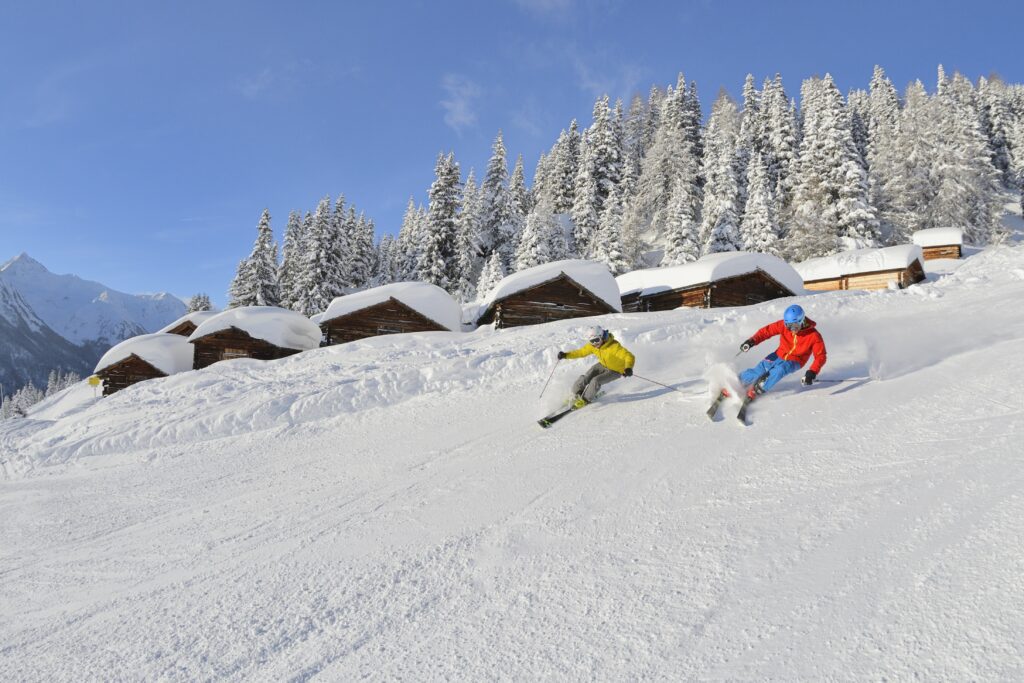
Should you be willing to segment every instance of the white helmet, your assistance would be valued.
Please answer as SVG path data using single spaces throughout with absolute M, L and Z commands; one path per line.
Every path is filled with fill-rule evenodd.
M 586 338 L 592 345 L 598 347 L 606 341 L 608 336 L 608 331 L 598 326 L 592 326 L 586 330 Z

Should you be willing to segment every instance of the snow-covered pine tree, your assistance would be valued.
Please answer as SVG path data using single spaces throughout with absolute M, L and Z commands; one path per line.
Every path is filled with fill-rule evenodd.
M 747 201 L 741 225 L 741 231 L 744 251 L 772 254 L 776 256 L 780 256 L 780 229 L 778 221 L 778 209 L 775 197 L 770 184 L 767 166 L 763 154 L 757 153 L 748 165 L 747 180 L 746 184 L 748 193 Z
M 58 391 L 60 373 L 58 369 L 52 369 L 49 374 L 46 388 L 44 394 L 45 398 L 51 396 Z
M 529 191 L 525 184 L 525 175 L 522 162 L 522 156 L 518 155 L 509 183 L 508 193 L 509 205 L 509 215 L 507 223 L 503 227 L 503 241 L 510 253 L 515 254 L 519 239 L 531 207 L 531 199 Z
M 906 88 L 905 105 L 898 115 L 898 122 L 891 147 L 879 147 L 875 169 L 886 168 L 886 174 L 878 180 L 883 183 L 877 194 L 882 198 L 883 219 L 890 228 L 889 242 L 893 244 L 909 243 L 913 232 L 931 226 L 929 214 L 939 187 L 931 175 L 936 155 L 935 120 L 936 106 L 929 98 L 922 83 L 918 80 Z
M 1009 156 L 1009 174 L 1020 194 L 1020 207 L 1024 213 L 1024 86 L 1016 85 L 1011 88 L 1007 98 L 1010 117 L 1007 141 Z
M 303 234 L 303 225 L 298 212 L 292 211 L 289 216 L 282 243 L 282 260 L 278 270 L 278 279 L 281 292 L 281 306 L 287 308 L 293 308 L 296 298 L 296 283 L 299 277 L 304 253 Z
M 244 306 L 275 306 L 280 304 L 280 289 L 278 281 L 278 254 L 271 227 L 269 211 L 265 208 L 261 215 L 253 248 L 248 258 L 241 261 L 229 290 L 229 308 Z
M 514 262 L 514 271 L 519 271 L 550 262 L 552 258 L 551 249 L 553 233 L 560 230 L 560 226 L 552 210 L 549 200 L 546 199 L 534 206 L 528 216 L 517 247 Z
M 847 107 L 852 138 L 859 157 L 860 164 L 867 169 L 868 157 L 869 134 L 868 129 L 870 113 L 870 97 L 867 91 L 860 89 L 853 89 L 847 94 Z
M 483 193 L 484 215 L 481 239 L 483 250 L 487 253 L 498 251 L 507 264 L 510 260 L 512 246 L 508 240 L 507 225 L 510 221 L 511 207 L 508 184 L 507 157 L 502 132 L 499 131 L 492 146 L 492 155 L 489 161 L 482 186 Z
M 693 185 L 684 177 L 678 177 L 673 187 L 665 218 L 665 233 L 667 245 L 661 262 L 662 266 L 679 265 L 697 260 L 701 252 L 701 246 L 699 242 L 699 226 L 695 218 L 692 199 Z
M 504 277 L 505 273 L 500 254 L 496 253 L 492 253 L 487 259 L 480 275 L 477 285 L 476 299 L 479 300 L 484 298 Z
M 483 266 L 483 258 L 481 252 L 481 234 L 483 219 L 483 200 L 482 193 L 476 183 L 474 171 L 471 169 L 463 186 L 460 211 L 456 223 L 457 243 L 457 268 L 458 276 L 454 295 L 459 301 L 466 302 L 474 299 L 480 271 Z
M 790 102 L 785 92 L 780 74 L 776 74 L 774 79 L 765 83 L 762 94 L 765 128 L 765 159 L 771 192 L 775 195 L 779 209 L 783 211 L 788 207 L 792 193 L 793 175 L 798 154 L 798 137 L 795 108 Z
M 423 270 L 423 280 L 449 291 L 454 291 L 458 283 L 456 244 L 456 222 L 459 200 L 460 169 L 452 152 L 446 156 L 440 153 L 435 169 L 436 178 L 429 191 L 429 201 L 422 266 Z M 496 201 L 496 188 L 492 187 L 489 195 L 485 186 L 485 201 Z M 497 220 L 494 205 L 490 205 L 486 220 Z M 502 244 L 495 250 L 500 254 Z M 507 199 L 507 187 L 505 193 Z
M 331 262 L 331 269 L 335 274 L 335 286 L 340 292 L 339 296 L 356 287 L 353 270 L 358 228 L 358 217 L 354 205 L 345 206 L 345 197 L 340 194 L 335 203 L 331 217 L 328 242 L 330 246 L 329 255 Z
M 707 253 L 738 250 L 743 245 L 739 233 L 739 184 L 737 176 L 741 164 L 738 160 L 743 154 L 737 148 L 740 120 L 735 104 L 730 96 L 723 89 L 713 105 L 705 136 L 705 153 L 703 161 L 703 175 L 706 180 L 704 190 L 700 242 Z
M 349 276 L 352 286 L 357 289 L 364 289 L 370 286 L 373 280 L 373 275 L 377 265 L 376 261 L 377 255 L 375 244 L 375 227 L 373 221 L 360 212 L 357 220 L 351 247 L 350 270 Z
M 572 210 L 572 217 L 574 226 L 573 237 L 573 251 L 582 258 L 590 258 L 592 251 L 592 241 L 598 229 L 600 203 L 598 181 L 594 174 L 595 164 L 592 158 L 592 147 L 588 133 L 583 136 L 577 177 L 575 182 L 576 194 Z
M 1011 165 L 1009 145 L 1010 130 L 1012 125 L 1011 115 L 1007 97 L 1007 88 L 998 78 L 988 79 L 980 77 L 978 88 L 978 100 L 983 129 L 988 140 L 993 164 L 1000 174 L 1003 184 L 1011 188 L 1013 179 L 1010 169 Z
M 420 251 L 419 211 L 412 196 L 410 196 L 401 224 L 397 240 L 397 253 L 396 257 L 398 272 L 397 278 L 401 281 L 412 281 L 418 279 L 418 267 Z
M 594 184 L 595 198 L 595 212 L 599 215 L 604 205 L 604 201 L 621 179 L 622 165 L 621 134 L 617 133 L 615 120 L 609 105 L 609 97 L 605 94 L 595 102 L 592 113 L 593 121 L 585 136 L 585 144 L 581 149 L 580 166 L 587 165 L 587 169 L 580 168 L 577 177 L 577 183 L 584 174 L 589 176 Z M 581 189 L 577 186 L 577 200 Z M 590 190 L 581 190 L 586 193 Z
M 896 144 L 900 113 L 899 98 L 895 88 L 881 67 L 876 64 L 870 84 L 868 100 L 868 146 L 867 150 L 868 184 L 869 191 L 868 203 L 875 208 L 880 218 L 880 234 L 883 240 L 892 244 L 898 230 L 887 220 L 893 213 L 891 204 L 892 198 L 887 194 L 885 189 L 892 179 L 898 161 L 896 157 Z
M 294 309 L 307 316 L 324 311 L 334 298 L 343 294 L 344 290 L 337 264 L 337 258 L 332 248 L 332 240 L 337 239 L 337 233 L 333 224 L 330 197 L 326 196 L 320 201 L 312 218 L 310 227 L 305 240 L 306 252 L 303 261 L 302 275 L 297 283 L 298 297 Z
M 234 278 L 229 286 L 228 295 L 228 308 L 254 305 L 255 298 L 254 281 L 254 277 L 252 271 L 252 265 L 247 257 L 239 261 Z
M 735 144 L 735 176 L 738 181 L 738 189 L 737 212 L 741 214 L 746 200 L 746 189 L 744 184 L 747 173 L 747 167 L 750 161 L 757 152 L 763 152 L 763 144 L 765 136 L 765 122 L 762 113 L 761 96 L 756 89 L 753 74 L 747 73 L 742 91 L 743 103 L 743 110 L 740 116 L 739 128 Z
M 390 234 L 384 234 L 379 240 L 376 249 L 376 267 L 371 286 L 379 286 L 393 283 L 398 281 L 398 272 L 396 256 L 397 252 L 396 248 L 397 242 Z
M 208 294 L 204 293 L 198 293 L 189 298 L 187 305 L 187 312 L 189 313 L 207 311 L 212 310 L 212 303 Z
M 624 194 L 626 189 L 624 183 L 619 182 L 613 189 L 611 193 L 606 199 L 601 213 L 599 226 L 592 247 L 592 259 L 604 263 L 615 276 L 619 275 L 632 270 L 634 264 L 623 247 L 621 235 L 624 212 Z

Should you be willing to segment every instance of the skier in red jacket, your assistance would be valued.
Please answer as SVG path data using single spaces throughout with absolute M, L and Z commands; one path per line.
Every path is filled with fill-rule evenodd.
M 821 335 L 816 329 L 816 323 L 806 317 L 803 309 L 798 304 L 786 308 L 783 319 L 761 328 L 741 345 L 741 351 L 745 352 L 760 343 L 777 335 L 781 336 L 778 349 L 769 355 L 757 365 L 742 372 L 739 377 L 744 386 L 750 386 L 746 397 L 750 399 L 771 389 L 781 378 L 802 368 L 813 353 L 815 361 L 800 382 L 805 385 L 811 385 L 824 365 L 827 357 L 825 345 Z

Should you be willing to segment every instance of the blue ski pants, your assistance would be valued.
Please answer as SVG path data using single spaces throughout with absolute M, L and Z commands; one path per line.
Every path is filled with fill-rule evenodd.
M 780 380 L 785 376 L 799 370 L 802 366 L 793 360 L 781 360 L 773 353 L 763 360 L 757 365 L 742 372 L 738 377 L 744 386 L 750 385 L 763 375 L 768 374 L 762 386 L 764 391 L 768 391 Z

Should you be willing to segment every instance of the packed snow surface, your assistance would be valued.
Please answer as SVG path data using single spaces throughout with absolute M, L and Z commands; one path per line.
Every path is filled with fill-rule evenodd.
M 963 245 L 963 232 L 960 228 L 945 227 L 943 228 L 933 228 L 921 230 L 914 232 L 912 238 L 913 244 L 923 247 L 928 247 L 954 245 Z
M 584 260 L 564 260 L 541 265 L 517 272 L 502 279 L 484 299 L 479 309 L 482 314 L 494 302 L 553 279 L 564 274 L 582 286 L 617 311 L 621 311 L 621 300 L 618 287 L 612 274 L 603 263 Z
M 795 294 L 804 294 L 803 280 L 790 264 L 772 255 L 746 252 L 722 252 L 707 255 L 696 261 L 682 265 L 639 270 L 620 275 L 616 279 L 621 295 L 630 293 L 653 294 L 658 292 L 676 290 L 755 272 L 760 269 Z
M 890 247 L 862 249 L 844 252 L 832 256 L 815 258 L 794 265 L 795 269 L 805 282 L 835 278 L 862 273 L 903 269 L 909 267 L 915 260 L 923 263 L 923 253 L 921 247 L 916 245 L 899 245 Z
M 163 333 L 156 333 L 130 338 L 114 346 L 102 356 L 95 369 L 96 373 L 134 355 L 168 375 L 188 371 L 193 368 L 194 346 L 182 335 Z
M 260 306 L 250 306 L 228 309 L 202 322 L 187 340 L 192 341 L 233 327 L 242 330 L 254 338 L 263 340 L 281 348 L 307 350 L 318 348 L 322 337 L 319 326 L 298 312 L 276 307 Z
M 215 311 L 193 311 L 186 314 L 175 320 L 158 331 L 163 333 L 175 328 L 187 322 L 190 322 L 198 327 L 202 323 L 219 314 Z
M 446 291 L 432 284 L 421 282 L 403 282 L 386 285 L 335 298 L 324 313 L 319 316 L 318 323 L 329 321 L 385 302 L 393 298 L 426 317 L 451 331 L 461 330 L 461 307 Z
M 751 406 L 749 428 L 735 424 L 728 403 L 716 423 L 705 418 L 709 378 L 752 365 L 775 346 L 765 344 L 733 361 L 738 345 L 763 324 L 779 319 L 792 298 L 741 308 L 608 315 L 506 330 L 383 336 L 266 362 L 242 359 L 139 384 L 98 401 L 78 386 L 30 417 L 0 424 L 0 680 L 807 680 L 1021 680 L 1024 663 L 1024 471 L 1024 397 L 1012 379 L 1024 373 L 1024 247 L 1003 246 L 969 257 L 944 277 L 901 290 L 828 292 L 797 298 L 817 321 L 830 353 L 820 378 L 847 381 L 802 387 L 794 374 Z M 534 421 L 561 402 L 590 360 L 555 362 L 594 323 L 608 327 L 637 357 L 636 376 L 610 383 L 605 398 L 544 431 Z

